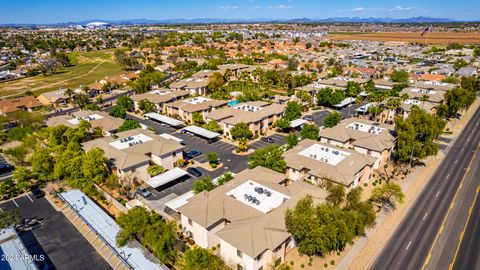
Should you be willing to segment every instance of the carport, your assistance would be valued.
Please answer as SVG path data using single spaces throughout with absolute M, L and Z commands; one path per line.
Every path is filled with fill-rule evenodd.
M 175 168 L 162 174 L 153 177 L 145 182 L 153 188 L 157 188 L 161 186 L 169 183 L 182 177 L 183 177 L 188 174 L 187 172 L 179 168 Z
M 295 129 L 296 129 L 300 127 L 309 121 L 302 119 L 296 119 L 290 122 L 290 128 Z
M 351 97 L 347 97 L 349 98 L 346 98 L 340 103 L 333 106 L 336 107 L 338 109 L 344 108 L 346 106 L 354 102 L 355 100 L 355 98 Z
M 151 119 L 158 122 L 164 123 L 170 126 L 177 128 L 179 128 L 184 125 L 184 122 L 170 117 L 153 112 L 151 112 L 149 113 L 144 114 L 144 115 L 147 120 L 150 119 Z
M 197 126 L 192 126 L 194 125 L 186 127 L 183 130 L 187 131 L 194 134 L 198 136 L 206 139 L 210 141 L 213 141 L 218 138 L 221 134 L 214 132 L 208 130 Z

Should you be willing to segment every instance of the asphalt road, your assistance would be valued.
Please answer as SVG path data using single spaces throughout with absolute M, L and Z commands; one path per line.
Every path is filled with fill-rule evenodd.
M 463 238 L 453 265 L 453 270 L 474 269 L 480 269 L 480 198 L 476 197 L 475 203 L 472 209 L 472 214 L 469 219 L 467 225 Z M 477 196 L 480 196 L 478 193 Z
M 422 269 L 432 246 L 434 242 L 453 199 L 472 159 L 480 141 L 479 125 L 480 121 L 480 110 L 477 111 L 449 150 L 448 154 L 430 179 L 426 187 L 418 197 L 381 252 L 375 259 L 370 269 L 387 269 L 391 270 Z M 480 181 L 479 177 L 469 173 L 463 183 L 467 185 L 472 181 Z M 446 243 L 446 247 L 453 254 L 456 248 L 456 244 Z M 441 269 L 448 269 L 448 265 L 442 265 Z

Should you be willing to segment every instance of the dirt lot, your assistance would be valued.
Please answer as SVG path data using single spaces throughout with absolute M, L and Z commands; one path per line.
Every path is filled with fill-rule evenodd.
M 421 36 L 421 33 L 415 32 L 380 32 L 378 33 L 335 33 L 328 36 L 331 40 L 360 40 L 383 41 L 411 42 L 424 43 L 426 38 Z M 427 44 L 446 45 L 451 43 L 468 44 L 480 44 L 480 33 L 457 33 L 437 32 L 433 32 L 428 34 Z

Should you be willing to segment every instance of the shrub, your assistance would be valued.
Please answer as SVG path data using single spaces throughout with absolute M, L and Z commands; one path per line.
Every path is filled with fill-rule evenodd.
M 335 265 L 335 260 L 331 260 L 330 263 L 330 265 Z

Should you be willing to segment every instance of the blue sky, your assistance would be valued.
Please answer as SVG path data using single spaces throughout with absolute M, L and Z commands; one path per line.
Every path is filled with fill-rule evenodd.
M 480 19 L 480 0 L 474 0 L 424 0 L 380 1 L 366 0 L 362 1 L 346 0 L 208 0 L 71 0 L 0 0 L 0 23 L 49 23 L 75 21 L 89 19 L 133 19 L 144 18 L 148 19 L 207 18 L 233 18 L 237 19 L 272 18 L 284 19 L 305 17 L 312 18 L 341 17 L 381 17 L 404 18 L 416 16 L 422 16 L 472 20 L 473 19 Z

